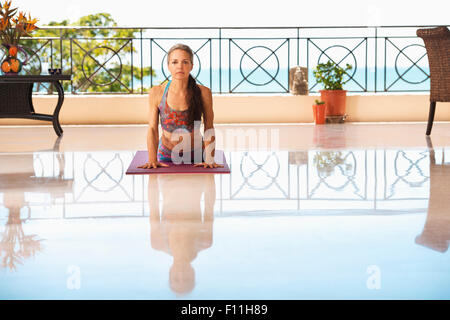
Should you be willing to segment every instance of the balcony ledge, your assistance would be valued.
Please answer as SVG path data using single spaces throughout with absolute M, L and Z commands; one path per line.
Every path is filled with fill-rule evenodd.
M 318 95 L 298 96 L 287 94 L 250 95 L 246 94 L 222 94 L 213 96 L 215 123 L 313 123 L 312 106 Z M 148 120 L 148 95 L 66 95 L 60 115 L 61 124 L 68 125 L 145 124 Z M 354 94 L 350 93 L 347 98 L 347 122 L 419 122 L 427 120 L 429 109 L 429 95 L 421 93 L 401 93 Z M 37 95 L 32 98 L 37 113 L 52 113 L 57 101 L 56 96 L 43 96 Z M 450 121 L 450 103 L 437 103 L 435 121 Z M 24 125 L 49 124 L 46 122 L 23 119 L 0 119 L 0 125 Z

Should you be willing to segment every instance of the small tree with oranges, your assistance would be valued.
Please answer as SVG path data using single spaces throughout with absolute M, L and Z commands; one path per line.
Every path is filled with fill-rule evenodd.
M 27 18 L 25 12 L 18 12 L 18 8 L 11 8 L 11 1 L 6 1 L 3 3 L 0 2 L 0 40 L 2 45 L 6 48 L 8 57 L 1 63 L 1 70 L 5 73 L 17 73 L 21 70 L 22 62 L 17 58 L 17 54 L 20 49 L 18 46 L 19 42 L 22 37 L 31 37 L 30 33 L 38 27 L 36 25 L 37 19 L 31 19 L 30 13 Z

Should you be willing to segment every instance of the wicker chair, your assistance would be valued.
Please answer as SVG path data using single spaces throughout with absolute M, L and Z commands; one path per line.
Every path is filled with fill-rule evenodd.
M 442 27 L 423 29 L 418 29 L 416 33 L 418 37 L 422 38 L 425 44 L 429 62 L 430 72 L 430 107 L 426 135 L 430 135 L 434 119 L 436 106 L 436 102 L 450 102 L 450 30 L 446 27 L 442 26 Z

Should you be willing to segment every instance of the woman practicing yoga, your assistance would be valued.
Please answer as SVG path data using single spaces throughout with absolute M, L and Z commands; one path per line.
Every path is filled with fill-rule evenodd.
M 148 151 L 148 162 L 138 167 L 148 169 L 169 166 L 162 162 L 187 163 L 194 163 L 194 166 L 202 166 L 206 168 L 224 167 L 214 162 L 215 148 L 215 138 L 213 122 L 214 117 L 212 105 L 212 95 L 210 89 L 197 83 L 190 73 L 193 68 L 193 52 L 187 45 L 177 44 L 170 49 L 167 55 L 168 66 L 172 79 L 166 83 L 151 88 L 149 94 L 149 127 L 147 139 Z M 204 122 L 204 140 L 200 132 L 200 125 L 202 117 Z M 161 138 L 159 138 L 158 117 L 160 117 L 162 130 Z

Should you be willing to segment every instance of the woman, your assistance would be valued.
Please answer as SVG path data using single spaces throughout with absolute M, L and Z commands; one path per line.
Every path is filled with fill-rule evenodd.
M 147 141 L 149 158 L 147 163 L 138 167 L 148 169 L 160 167 L 167 167 L 168 165 L 161 162 L 178 162 L 181 158 L 186 163 L 188 158 L 196 166 L 202 166 L 206 168 L 215 168 L 224 166 L 215 163 L 214 158 L 215 139 L 213 121 L 212 95 L 210 89 L 202 85 L 198 85 L 190 73 L 193 68 L 193 52 L 187 45 L 177 44 L 170 49 L 167 55 L 168 67 L 172 77 L 170 82 L 151 88 L 149 94 L 149 127 Z M 200 125 L 202 116 L 204 121 L 205 141 L 201 142 Z M 161 119 L 162 135 L 159 139 L 158 122 L 158 115 Z

